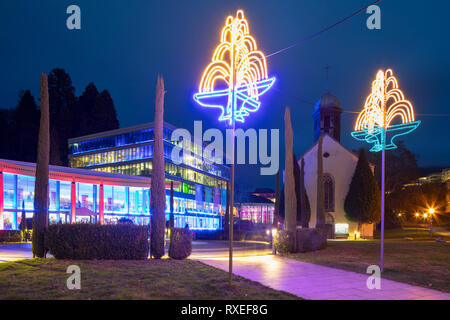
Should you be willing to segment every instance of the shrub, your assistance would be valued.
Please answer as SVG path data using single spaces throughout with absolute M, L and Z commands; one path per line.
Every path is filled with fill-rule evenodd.
M 290 253 L 294 252 L 295 249 L 294 236 L 292 232 L 285 230 L 279 230 L 275 236 L 274 237 L 274 245 L 278 253 Z
M 20 242 L 21 240 L 21 234 L 20 230 L 0 230 L 0 242 Z
M 192 233 L 190 230 L 183 228 L 172 228 L 171 230 L 169 250 L 169 257 L 180 260 L 189 257 L 192 251 Z
M 147 226 L 141 226 L 126 224 L 109 225 L 91 224 L 58 224 L 49 226 L 45 236 L 45 244 L 50 253 L 57 259 L 100 259 L 123 260 L 138 260 L 147 258 L 149 251 L 149 231 Z

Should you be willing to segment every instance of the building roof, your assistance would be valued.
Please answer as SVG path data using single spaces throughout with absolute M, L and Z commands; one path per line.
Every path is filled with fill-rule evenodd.
M 270 193 L 274 193 L 276 192 L 272 189 L 268 188 L 256 188 L 255 191 L 251 192 L 254 194 L 259 193 L 257 194 Z
M 50 165 L 49 168 L 49 178 L 52 179 L 64 181 L 75 182 L 99 184 L 123 186 L 142 187 L 151 187 L 151 178 L 149 177 L 124 175 L 90 170 L 86 169 L 73 168 Z M 35 176 L 35 170 L 36 164 L 32 163 L 19 161 L 0 159 L 0 172 L 1 172 L 31 176 Z
M 273 202 L 268 199 L 264 197 L 254 195 L 249 193 L 244 193 L 246 194 L 241 195 L 241 201 L 238 202 L 241 204 L 250 204 L 248 203 L 256 204 L 254 203 L 263 204 L 274 204 Z
M 340 101 L 333 95 L 328 91 L 326 93 L 322 95 L 322 96 L 317 102 L 315 106 L 314 110 L 329 108 L 336 108 L 340 109 Z
M 359 156 L 355 153 L 343 145 L 338 141 L 329 135 L 327 134 L 322 135 L 329 138 L 333 141 L 338 144 L 346 151 L 352 155 L 356 160 L 356 162 L 359 158 Z M 308 153 L 312 151 L 314 148 L 319 142 L 319 140 L 317 140 L 299 159 L 298 157 L 298 162 L 300 162 L 303 157 Z M 375 165 L 369 162 L 369 164 L 373 169 L 375 166 Z
M 71 138 L 68 141 L 69 144 L 79 142 L 101 138 L 113 136 L 125 133 L 133 132 L 151 128 L 155 127 L 153 122 L 148 122 L 150 123 L 146 123 L 128 127 L 111 130 L 83 136 Z M 170 123 L 164 122 L 163 127 L 175 131 L 176 127 Z

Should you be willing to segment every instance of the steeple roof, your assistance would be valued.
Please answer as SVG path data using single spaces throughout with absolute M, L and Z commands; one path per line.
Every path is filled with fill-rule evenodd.
M 322 96 L 317 102 L 315 106 L 315 110 L 321 109 L 332 108 L 336 108 L 341 109 L 340 106 L 340 101 L 328 91 L 326 93 L 322 95 Z

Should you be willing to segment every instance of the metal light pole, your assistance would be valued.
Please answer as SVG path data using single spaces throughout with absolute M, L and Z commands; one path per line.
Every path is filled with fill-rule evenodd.
M 235 93 L 236 85 L 236 79 L 235 72 L 236 68 L 235 53 L 236 44 L 234 42 L 232 45 L 233 47 L 231 61 L 232 69 L 231 67 L 230 82 L 232 84 L 231 99 L 231 120 L 232 118 L 231 127 L 231 163 L 230 192 L 230 203 L 229 226 L 229 286 L 232 287 L 233 251 L 233 237 L 234 215 L 234 192 L 235 170 L 235 107 L 236 97 Z M 231 38 L 234 39 L 234 37 Z
M 381 273 L 383 270 L 383 265 L 384 243 L 384 226 L 385 204 L 385 150 L 383 147 L 382 154 L 382 163 L 381 182 L 382 180 L 381 187 L 381 237 L 380 242 L 381 240 L 380 247 L 380 269 Z

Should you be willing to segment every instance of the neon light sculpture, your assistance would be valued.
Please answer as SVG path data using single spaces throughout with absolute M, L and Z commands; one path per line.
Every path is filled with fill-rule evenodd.
M 236 16 L 228 16 L 225 25 L 221 33 L 220 42 L 213 53 L 211 61 L 204 71 L 199 86 L 199 92 L 194 95 L 194 100 L 203 106 L 208 107 L 221 108 L 221 114 L 218 121 L 228 121 L 230 125 L 235 121 L 244 122 L 244 118 L 249 116 L 250 112 L 254 112 L 258 110 L 261 104 L 259 97 L 270 89 L 276 78 L 268 78 L 266 58 L 264 54 L 258 50 L 255 39 L 250 35 L 248 23 L 242 10 L 238 10 Z M 224 89 L 217 89 L 222 84 Z
M 361 141 L 365 141 L 374 146 L 369 150 L 372 152 L 378 152 L 384 150 L 396 149 L 397 147 L 394 142 L 395 137 L 407 134 L 413 131 L 420 125 L 420 121 L 415 121 L 414 116 L 414 111 L 411 102 L 405 99 L 403 92 L 399 89 L 397 80 L 393 75 L 393 71 L 389 69 L 385 71 L 379 70 L 375 80 L 372 84 L 372 92 L 367 98 L 364 108 L 357 118 L 355 129 L 351 134 L 354 138 Z M 401 124 L 391 124 L 397 117 L 401 120 Z
M 371 152 L 382 152 L 381 171 L 381 217 L 380 270 L 383 271 L 384 235 L 385 187 L 385 151 L 398 148 L 393 141 L 396 137 L 407 134 L 413 131 L 420 125 L 421 121 L 415 121 L 413 106 L 409 101 L 405 99 L 403 92 L 399 89 L 398 82 L 390 68 L 385 71 L 379 69 L 375 80 L 372 84 L 372 92 L 367 98 L 363 109 L 357 119 L 355 126 L 355 131 L 350 134 L 356 139 L 372 144 Z M 399 124 L 392 124 L 398 118 L 402 122 Z

